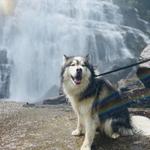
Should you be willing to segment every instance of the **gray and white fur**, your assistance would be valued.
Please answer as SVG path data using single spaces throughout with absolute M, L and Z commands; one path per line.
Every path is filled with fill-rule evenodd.
M 77 136 L 81 135 L 81 134 L 85 133 L 85 136 L 84 141 L 81 147 L 81 150 L 91 150 L 91 146 L 97 129 L 104 133 L 108 136 L 114 139 L 118 138 L 119 136 L 124 135 L 132 134 L 133 128 L 133 124 L 134 124 L 135 127 L 135 123 L 132 122 L 132 120 L 126 107 L 122 107 L 121 109 L 116 109 L 112 111 L 114 112 L 107 113 L 104 115 L 101 114 L 101 104 L 100 104 L 96 102 L 101 101 L 113 93 L 117 92 L 117 97 L 114 97 L 118 100 L 121 101 L 119 94 L 112 86 L 108 81 L 102 78 L 96 78 L 95 75 L 95 71 L 93 66 L 89 63 L 89 59 L 88 56 L 84 57 L 64 56 L 64 62 L 61 73 L 61 79 L 63 91 L 66 96 L 69 100 L 71 104 L 73 109 L 77 116 L 77 125 L 76 129 L 72 132 L 72 135 Z M 135 117 L 133 120 L 136 121 Z

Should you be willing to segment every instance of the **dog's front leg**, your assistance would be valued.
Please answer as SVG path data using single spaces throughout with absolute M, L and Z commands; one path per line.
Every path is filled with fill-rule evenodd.
M 83 144 L 81 148 L 81 150 L 91 150 L 91 147 L 95 136 L 96 130 L 96 124 L 94 120 L 89 116 L 86 118 L 85 119 L 85 138 Z
M 77 127 L 72 133 L 72 135 L 76 136 L 80 136 L 83 132 L 83 130 L 82 121 L 80 120 L 82 120 L 80 115 L 81 114 L 77 113 Z

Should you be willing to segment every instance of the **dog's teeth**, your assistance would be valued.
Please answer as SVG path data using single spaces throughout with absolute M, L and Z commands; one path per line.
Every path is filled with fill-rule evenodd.
M 77 80 L 75 80 L 76 85 L 77 84 L 80 84 L 81 81 Z

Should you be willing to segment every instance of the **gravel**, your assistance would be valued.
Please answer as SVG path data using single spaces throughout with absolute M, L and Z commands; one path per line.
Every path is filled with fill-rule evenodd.
M 23 107 L 23 103 L 8 102 L 0 101 L 0 150 L 79 150 L 84 138 L 83 136 L 79 137 L 75 137 L 71 136 L 71 132 L 76 126 L 76 118 L 70 106 L 66 105 L 45 106 L 31 107 Z M 122 137 L 116 140 L 113 140 L 106 137 L 97 133 L 93 146 L 93 150 L 146 150 L 150 149 L 150 138 L 135 136 Z

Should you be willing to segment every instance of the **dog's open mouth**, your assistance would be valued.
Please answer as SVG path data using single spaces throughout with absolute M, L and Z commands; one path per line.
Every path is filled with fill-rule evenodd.
M 72 79 L 75 84 L 77 85 L 81 84 L 82 76 L 82 75 L 77 74 L 75 77 L 71 76 Z

